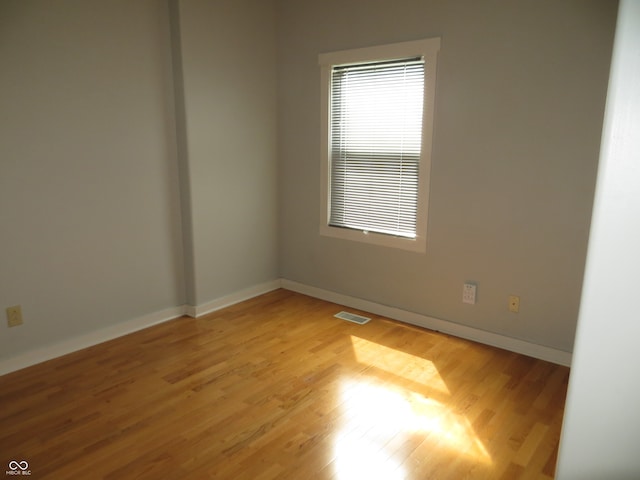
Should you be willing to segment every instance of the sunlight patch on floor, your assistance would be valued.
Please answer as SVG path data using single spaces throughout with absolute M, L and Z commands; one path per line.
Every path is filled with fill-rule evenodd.
M 336 480 L 366 479 L 371 480 L 405 480 L 407 474 L 401 464 L 393 459 L 382 454 L 381 449 L 382 445 L 376 442 L 376 438 L 370 438 L 352 430 L 339 433 L 334 442 L 335 458 L 333 467 L 336 474 Z
M 429 398 L 400 385 L 374 383 L 346 379 L 341 383 L 340 393 L 341 407 L 344 413 L 343 422 L 334 441 L 334 462 L 335 478 L 339 480 L 357 478 L 403 480 L 407 477 L 402 464 L 409 453 L 405 448 L 414 448 L 423 441 L 431 442 L 434 448 L 446 448 L 482 464 L 492 465 L 491 458 L 481 441 L 477 437 L 469 421 L 465 416 L 452 412 L 444 402 Z M 356 337 L 352 337 L 354 350 L 358 360 L 415 382 L 429 382 L 427 386 L 439 392 L 439 398 L 449 391 L 432 362 L 409 354 Z
M 450 393 L 433 362 L 417 356 L 381 345 L 356 336 L 351 335 L 351 339 L 355 356 L 358 362 L 376 367 L 382 370 L 426 386 L 431 389 L 447 395 Z

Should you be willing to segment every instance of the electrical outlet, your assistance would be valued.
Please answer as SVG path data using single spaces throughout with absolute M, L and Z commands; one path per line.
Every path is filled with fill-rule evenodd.
M 520 302 L 520 297 L 518 296 L 513 295 L 509 296 L 509 302 L 508 307 L 510 312 L 517 313 L 519 312 Z
M 477 285 L 470 283 L 465 283 L 463 286 L 462 302 L 468 304 L 476 304 L 476 295 Z
M 18 326 L 23 324 L 22 314 L 20 305 L 16 305 L 18 306 L 8 307 L 6 310 L 8 327 L 13 327 Z

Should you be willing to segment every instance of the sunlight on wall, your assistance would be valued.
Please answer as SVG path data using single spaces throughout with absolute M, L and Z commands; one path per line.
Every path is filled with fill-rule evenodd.
M 432 448 L 446 448 L 485 464 L 492 464 L 491 458 L 481 441 L 477 438 L 469 421 L 465 416 L 452 412 L 444 402 L 435 400 L 404 386 L 390 382 L 382 383 L 372 378 L 359 381 L 350 378 L 343 381 L 340 391 L 341 408 L 344 412 L 344 421 L 334 441 L 334 468 L 337 479 L 366 478 L 370 479 L 403 480 L 407 476 L 401 461 L 408 455 L 401 449 L 414 448 L 422 442 L 428 442 Z M 399 371 L 412 372 L 410 380 L 414 382 L 428 378 L 436 391 L 449 393 L 433 362 L 356 337 L 352 337 L 355 354 L 358 360 L 398 375 Z M 403 362 L 409 362 L 410 369 L 394 368 L 402 366 Z

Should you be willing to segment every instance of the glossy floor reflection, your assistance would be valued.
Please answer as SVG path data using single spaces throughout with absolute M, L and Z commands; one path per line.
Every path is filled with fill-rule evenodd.
M 491 457 L 464 414 L 456 413 L 442 401 L 393 383 L 367 382 L 345 379 L 340 386 L 340 404 L 345 413 L 345 420 L 334 441 L 334 471 L 336 479 L 346 480 L 356 478 L 403 480 L 408 478 L 403 462 L 407 455 L 405 446 L 412 438 L 416 441 L 434 441 L 434 448 L 448 448 L 452 451 L 488 466 L 492 463 Z M 355 357 L 375 369 L 382 369 L 391 374 L 391 378 L 397 376 L 414 384 L 422 386 L 421 390 L 434 392 L 441 399 L 449 396 L 449 390 L 431 361 L 357 337 L 351 336 Z
M 281 289 L 198 319 L 180 318 L 0 378 L 0 451 L 8 461 L 28 461 L 35 478 L 171 479 L 298 480 L 421 480 L 428 479 L 457 480 L 549 480 L 553 478 L 568 376 L 567 368 L 392 321 L 373 315 L 370 322 L 361 326 L 333 317 L 342 307 Z

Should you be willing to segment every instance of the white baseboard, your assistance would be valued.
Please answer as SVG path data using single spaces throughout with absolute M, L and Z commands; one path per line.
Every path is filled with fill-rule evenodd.
M 432 330 L 438 331 L 458 337 L 474 341 L 565 366 L 570 366 L 572 357 L 571 353 L 509 337 L 439 319 L 349 296 L 288 280 L 282 278 L 280 287 L 334 303 L 354 308 Z
M 281 287 L 281 280 L 278 279 L 260 284 L 219 298 L 204 304 L 196 306 L 187 306 L 184 313 L 190 316 L 196 318 L 201 316 L 257 296 L 277 289 Z
M 198 306 L 184 305 L 170 308 L 85 334 L 51 345 L 36 349 L 8 359 L 0 360 L 0 376 L 8 373 L 83 349 L 146 328 L 186 315 L 193 317 L 198 317 L 282 287 L 283 288 L 324 300 L 380 315 L 407 323 L 511 351 L 562 365 L 571 366 L 571 353 L 454 323 L 337 293 L 285 279 L 277 279 L 245 289 Z
M 184 306 L 177 306 L 140 317 L 68 339 L 58 343 L 29 351 L 14 357 L 0 361 L 0 375 L 15 371 L 49 360 L 120 337 L 139 330 L 177 318 L 185 314 Z
M 7 359 L 0 360 L 0 376 L 12 372 L 86 348 L 177 318 L 184 315 L 195 318 L 268 292 L 280 288 L 282 282 L 278 279 L 254 286 L 198 306 L 184 305 L 173 307 L 78 336 L 52 345 L 41 347 Z

